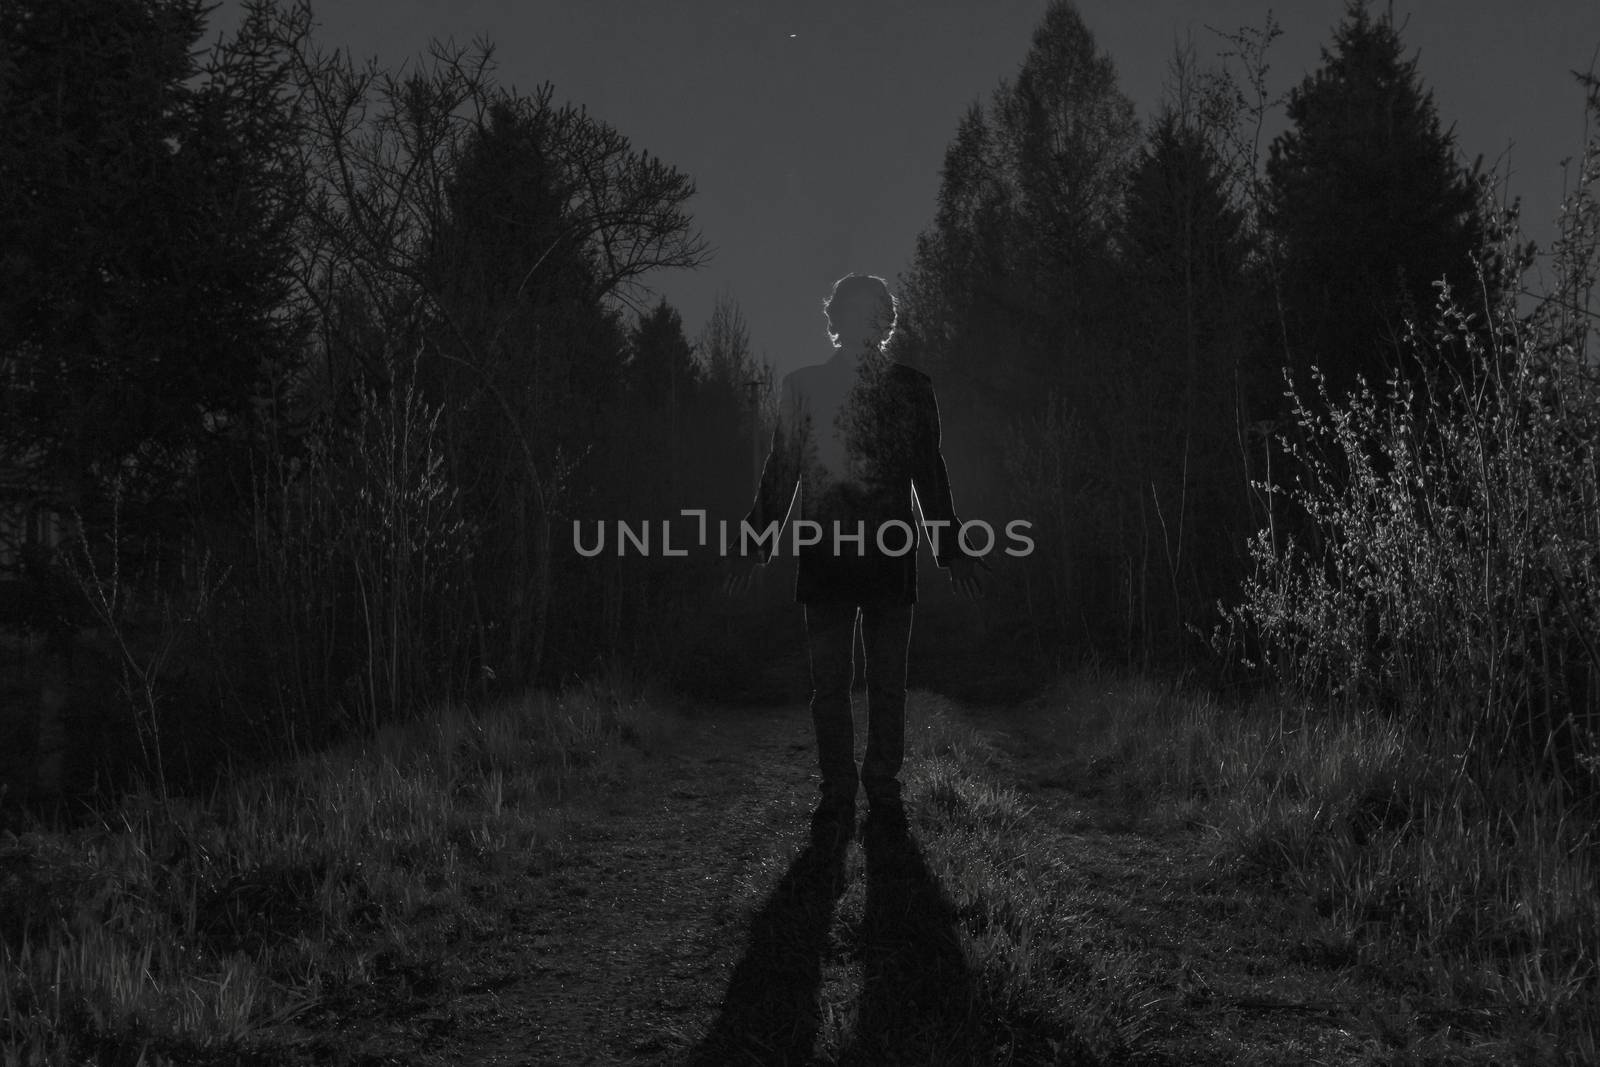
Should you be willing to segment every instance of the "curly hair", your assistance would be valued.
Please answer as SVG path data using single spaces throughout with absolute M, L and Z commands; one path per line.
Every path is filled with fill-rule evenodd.
M 840 325 L 868 324 L 882 333 L 881 343 L 887 343 L 895 328 L 898 303 L 882 277 L 851 273 L 836 281 L 829 295 L 822 304 L 830 339 L 835 345 L 839 344 Z

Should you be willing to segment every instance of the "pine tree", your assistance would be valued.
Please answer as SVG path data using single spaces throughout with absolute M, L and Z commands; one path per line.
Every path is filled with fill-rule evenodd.
M 1170 549 L 1169 570 L 1186 563 L 1182 606 L 1197 613 L 1208 608 L 1231 582 L 1229 537 L 1238 535 L 1242 520 L 1238 442 L 1239 424 L 1247 419 L 1249 382 L 1240 339 L 1257 308 L 1245 268 L 1250 245 L 1242 209 L 1230 198 L 1225 164 L 1194 121 L 1169 110 L 1160 115 L 1129 178 L 1122 237 L 1130 315 L 1127 339 L 1132 350 L 1123 393 L 1121 428 L 1133 438 L 1123 447 L 1139 468 L 1132 494 L 1162 500 L 1166 519 L 1154 532 Z
M 653 309 L 639 317 L 629 335 L 628 358 L 625 368 L 626 386 L 644 401 L 663 408 L 674 405 L 677 399 L 687 402 L 699 380 L 700 370 L 693 349 L 684 333 L 680 313 L 662 298 Z
M 1400 356 L 1406 321 L 1428 317 L 1436 304 L 1435 283 L 1444 276 L 1458 295 L 1479 293 L 1478 275 L 1471 258 L 1485 243 L 1476 176 L 1458 164 L 1453 130 L 1442 128 L 1431 92 L 1423 87 L 1414 57 L 1408 61 L 1392 18 L 1372 18 L 1363 0 L 1351 1 L 1319 68 L 1290 93 L 1287 110 L 1292 127 L 1273 141 L 1267 163 L 1268 195 L 1266 222 L 1275 243 L 1290 351 L 1288 362 L 1300 388 L 1307 388 L 1310 365 L 1320 366 L 1335 397 L 1354 388 L 1359 375 L 1377 388 L 1393 374 L 1419 384 L 1427 371 Z
M 913 268 L 901 287 L 902 325 L 893 343 L 895 357 L 929 371 L 938 390 L 947 466 L 964 514 L 1026 514 L 1046 547 L 1039 564 L 1017 575 L 1031 590 L 1023 599 L 1050 615 L 1052 623 L 1091 640 L 1113 629 L 1103 621 L 1128 599 L 1113 587 L 1121 573 L 1114 557 L 1126 546 L 1117 503 L 1106 489 L 1127 457 L 1114 449 L 1125 411 L 1117 405 L 1128 370 L 1127 303 L 1116 247 L 1126 176 L 1138 140 L 1133 105 L 1118 87 L 1115 66 L 1069 0 L 1048 3 L 1016 76 L 1001 83 L 986 106 L 976 104 L 965 114 L 945 155 L 936 218 L 918 241 Z M 1029 625 L 1046 625 L 1041 613 Z
M 93 518 L 118 484 L 125 533 L 172 526 L 178 502 L 192 499 L 198 463 L 274 401 L 274 380 L 298 350 L 300 319 L 289 304 L 295 251 L 292 230 L 302 202 L 293 105 L 285 70 L 285 49 L 307 30 L 309 15 L 300 7 L 283 14 L 251 2 L 237 36 L 208 53 L 198 49 L 209 8 L 198 0 L 0 0 L 0 382 L 11 391 L 0 427 L 0 465 L 21 466 L 49 504 Z
M 961 468 L 967 484 L 998 484 L 1002 453 L 1016 427 L 1041 414 L 1052 392 L 1085 397 L 1107 373 L 1105 335 L 1113 330 L 1107 310 L 1117 304 L 1112 237 L 1120 210 L 1122 184 L 1138 131 L 1131 103 L 1117 86 L 1115 69 L 1070 1 L 1056 0 L 1047 7 L 1016 77 L 1001 83 L 987 108 L 975 104 L 961 121 L 944 159 L 936 218 L 919 239 L 912 269 L 901 290 L 905 321 L 894 342 L 897 357 L 928 369 L 941 385 L 948 426 L 958 444 L 988 455 L 975 468 L 953 447 L 952 473 Z
M 731 293 L 719 294 L 695 344 L 702 371 L 697 451 L 705 478 L 704 492 L 713 507 L 735 507 L 741 514 L 759 477 L 759 468 L 771 436 L 776 401 L 772 365 L 756 360 L 746 319 Z

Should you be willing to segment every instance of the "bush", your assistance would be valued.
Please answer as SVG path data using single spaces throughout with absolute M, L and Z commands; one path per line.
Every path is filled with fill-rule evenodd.
M 1263 486 L 1298 503 L 1305 520 L 1299 538 L 1262 530 L 1251 544 L 1256 568 L 1236 617 L 1259 637 L 1268 664 L 1295 689 L 1363 707 L 1405 712 L 1424 736 L 1465 745 L 1484 770 L 1507 760 L 1556 772 L 1564 782 L 1591 790 L 1596 782 L 1600 645 L 1600 383 L 1588 352 L 1600 221 L 1594 187 L 1600 176 L 1600 140 L 1590 140 L 1575 192 L 1564 207 L 1555 255 L 1555 285 L 1529 313 L 1519 313 L 1511 297 L 1478 313 L 1442 283 L 1432 326 L 1412 328 L 1406 347 L 1426 369 L 1447 366 L 1443 352 L 1467 352 L 1469 374 L 1446 379 L 1436 369 L 1422 390 L 1393 378 L 1380 395 L 1365 385 L 1348 401 L 1333 402 L 1318 376 L 1319 403 L 1293 393 L 1297 426 L 1284 440 L 1297 471 L 1293 487 Z M 1509 275 L 1482 291 L 1517 292 L 1514 219 L 1508 219 L 1502 255 L 1485 259 Z M 1591 84 L 1590 109 L 1600 108 L 1600 96 Z

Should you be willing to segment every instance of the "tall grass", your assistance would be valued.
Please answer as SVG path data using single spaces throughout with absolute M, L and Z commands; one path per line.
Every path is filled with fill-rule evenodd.
M 1358 968 L 1401 996 L 1468 1018 L 1483 1043 L 1542 1063 L 1541 1054 L 1600 1055 L 1600 853 L 1594 821 L 1578 816 L 1558 783 L 1506 767 L 1490 778 L 1463 772 L 1467 738 L 1459 735 L 1454 746 L 1422 742 L 1405 723 L 1344 706 L 1264 699 L 1242 707 L 1144 680 L 1079 678 L 1063 687 L 1050 701 L 1080 738 L 1072 750 L 1073 784 L 1084 793 L 1100 792 L 1158 826 L 1184 825 L 1213 831 L 1221 868 L 1305 901 L 1306 940 L 1329 966 Z
M 477 715 L 449 708 L 430 721 L 386 727 L 370 740 L 231 782 L 204 797 L 167 799 L 152 789 L 138 790 L 104 811 L 95 825 L 71 830 L 38 827 L 0 839 L 0 1062 L 18 1064 L 113 1059 L 144 1062 L 268 1049 L 293 1037 L 286 1024 L 371 983 L 380 965 L 437 966 L 443 948 L 429 921 L 469 913 L 464 893 L 474 877 L 490 877 L 509 850 L 537 847 L 560 826 L 552 802 L 586 780 L 618 771 L 626 746 L 647 744 L 659 724 L 648 701 L 613 684 L 592 683 L 561 695 L 511 702 Z

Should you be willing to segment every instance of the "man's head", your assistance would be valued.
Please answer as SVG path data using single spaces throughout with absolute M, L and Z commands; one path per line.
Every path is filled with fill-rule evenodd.
M 830 338 L 837 347 L 853 352 L 866 347 L 878 348 L 888 341 L 894 329 L 896 320 L 896 303 L 883 278 L 852 273 L 838 280 L 823 304 Z

